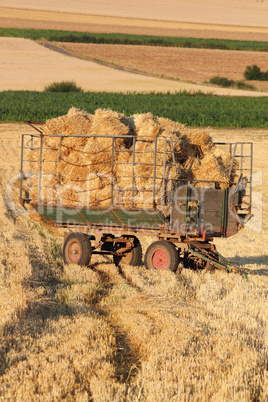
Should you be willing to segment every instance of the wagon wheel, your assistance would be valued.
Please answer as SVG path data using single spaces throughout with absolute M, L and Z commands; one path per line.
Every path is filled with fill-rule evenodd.
M 178 266 L 179 260 L 178 253 L 173 244 L 169 242 L 165 241 L 156 241 L 149 246 L 146 252 L 145 257 L 145 265 L 147 269 L 153 269 L 164 270 L 168 269 L 175 272 Z
M 142 261 L 142 248 L 139 239 L 136 237 L 134 237 L 134 248 L 127 252 L 121 256 L 115 255 L 113 255 L 113 258 L 115 265 L 119 267 L 122 264 L 126 264 L 134 266 L 138 266 L 141 265 Z
M 64 243 L 63 252 L 64 263 L 69 264 L 77 264 L 81 266 L 88 266 L 91 258 L 92 252 L 91 244 L 88 236 L 82 233 L 76 232 L 78 233 L 73 233 L 69 235 L 66 239 Z

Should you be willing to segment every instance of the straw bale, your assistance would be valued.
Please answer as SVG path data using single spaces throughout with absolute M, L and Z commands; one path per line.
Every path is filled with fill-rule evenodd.
M 171 141 L 172 139 L 173 144 L 179 143 L 180 142 L 179 140 L 179 136 L 175 133 L 174 133 L 168 129 L 164 129 L 166 130 L 161 131 L 160 135 L 157 137 L 162 138 L 167 138 L 167 140 Z
M 137 202 L 139 207 L 148 208 L 153 208 L 153 189 L 155 193 L 155 200 L 159 207 L 162 203 L 163 189 L 163 180 L 165 176 L 165 182 L 167 186 L 167 191 L 171 190 L 172 181 L 169 179 L 177 177 L 177 172 L 172 160 L 167 151 L 166 154 L 166 168 L 164 176 L 163 163 L 163 157 L 164 153 L 163 141 L 159 141 L 156 156 L 156 165 L 155 169 L 156 173 L 156 179 L 153 178 L 154 170 L 154 144 L 137 140 L 136 145 L 137 154 L 136 155 L 136 164 L 134 168 L 135 174 L 135 181 L 139 195 Z
M 62 178 L 62 182 L 58 192 L 58 196 L 61 204 L 68 206 L 80 206 L 101 207 L 110 205 L 111 197 L 111 178 L 96 174 L 91 173 L 85 181 L 79 181 L 79 180 L 70 182 L 69 177 Z
M 59 173 L 60 173 L 62 177 L 67 178 L 69 182 L 81 180 L 79 181 L 86 181 L 87 178 L 89 173 L 90 162 L 86 163 L 82 154 L 78 152 L 74 151 L 68 155 L 64 156 L 61 158 L 61 162 L 59 168 Z
M 164 151 L 164 142 L 166 138 L 166 159 L 168 163 L 172 158 L 172 152 L 174 152 L 175 161 L 179 164 L 181 163 L 184 157 L 183 152 L 183 150 L 185 146 L 185 141 L 184 137 L 178 137 L 178 135 L 177 134 L 172 132 L 167 129 L 163 131 L 162 131 L 160 135 L 159 134 L 158 149 L 163 155 Z
M 67 114 L 66 125 L 63 132 L 59 134 L 63 134 L 67 137 L 64 138 L 63 144 L 65 148 L 77 148 L 79 149 L 85 145 L 87 141 L 87 138 L 81 137 L 70 138 L 69 135 L 73 134 L 76 135 L 88 135 L 92 127 L 94 116 L 85 112 L 75 108 L 71 108 Z
M 31 185 L 29 189 L 29 195 L 32 201 L 37 201 L 38 197 L 38 190 L 39 176 L 37 174 L 33 174 L 31 177 Z
M 43 145 L 49 147 L 59 148 L 60 141 L 60 137 L 53 137 L 52 135 L 64 134 L 69 126 L 66 127 L 67 114 L 63 116 L 61 116 L 49 120 L 42 126 L 42 130 L 45 135 L 44 134 L 43 141 Z
M 181 135 L 185 128 L 185 125 L 181 124 L 182 123 L 175 122 L 167 118 L 159 117 L 157 119 L 158 124 L 160 125 L 161 131 L 168 131 L 171 133 L 176 135 L 177 137 Z
M 53 176 L 51 175 L 45 176 L 46 175 L 42 176 L 40 191 L 40 196 L 42 203 L 49 204 L 54 204 L 57 202 L 58 180 Z M 30 194 L 32 201 L 37 201 L 38 199 L 38 194 L 39 176 L 38 174 L 34 174 L 31 178 L 31 187 Z
M 115 167 L 115 179 L 114 183 L 115 197 L 115 201 L 114 199 L 115 204 L 127 207 L 132 207 L 132 199 L 133 195 L 132 188 L 133 183 L 133 188 L 135 199 L 137 194 L 135 175 L 134 176 L 134 184 L 133 181 L 133 177 L 134 171 L 132 161 L 133 163 L 133 156 L 132 151 L 126 148 L 122 148 L 118 155 L 117 161 Z
M 227 171 L 219 162 L 217 157 L 212 153 L 207 153 L 201 161 L 196 157 L 191 167 L 192 176 L 194 180 L 202 180 L 217 181 L 217 188 L 227 188 L 229 185 L 229 176 Z M 210 184 L 206 183 L 197 183 L 195 187 L 206 187 Z
M 87 139 L 82 137 L 72 137 L 68 138 L 68 136 L 73 135 L 85 135 L 89 134 L 94 116 L 87 113 L 77 108 L 72 107 L 66 115 L 55 118 L 49 120 L 42 126 L 42 130 L 45 135 L 44 138 L 44 143 L 46 146 L 58 148 L 59 147 L 60 139 L 59 137 L 50 137 L 50 135 L 63 135 L 67 137 L 64 140 L 63 148 L 69 148 L 82 147 L 86 143 Z
M 188 146 L 190 146 L 194 145 L 198 148 L 195 149 L 198 149 L 199 157 L 201 157 L 211 150 L 213 146 L 212 138 L 210 134 L 205 130 L 201 129 L 192 129 L 194 130 L 187 131 L 184 135 L 185 140 L 188 141 Z M 187 149 L 187 145 L 186 143 L 186 147 Z
M 219 164 L 226 175 L 228 175 L 230 171 L 232 160 L 232 155 L 224 149 L 217 146 L 214 146 L 213 151 L 214 154 L 217 159 Z M 233 182 L 237 179 L 237 175 L 236 170 L 237 169 L 239 164 L 238 163 L 236 159 L 234 159 L 234 161 L 232 171 L 230 177 L 230 181 Z
M 132 119 L 130 121 L 129 119 L 130 123 L 132 129 L 137 137 L 147 137 L 145 138 L 141 138 L 145 141 L 153 142 L 155 138 L 159 135 L 161 127 L 152 113 L 147 113 L 145 114 L 134 114 Z
M 55 188 L 58 184 L 59 180 L 59 176 L 58 173 L 59 169 L 58 152 L 52 149 L 44 149 L 42 155 L 42 160 L 41 167 L 42 171 L 41 192 L 40 196 L 45 203 L 47 199 L 56 199 L 56 192 Z M 31 197 L 33 200 L 37 200 L 38 196 L 39 174 L 40 162 L 39 163 L 40 153 L 40 149 L 35 149 L 30 151 L 29 156 L 30 163 L 29 164 L 29 171 L 31 175 Z
M 138 189 L 144 189 L 144 187 L 153 176 L 154 170 L 154 146 L 151 142 L 137 141 L 135 147 L 135 163 L 134 170 Z M 158 157 L 159 160 L 159 154 Z
M 42 172 L 45 174 L 57 174 L 59 170 L 59 153 L 57 150 L 51 149 L 44 149 L 42 155 Z
M 81 184 L 79 187 L 77 187 L 73 185 L 71 186 L 61 186 L 59 189 L 58 193 L 59 203 L 66 206 L 76 206 L 83 205 L 84 197 L 84 191 Z
M 111 178 L 105 177 L 99 177 L 99 181 L 98 182 L 93 181 L 91 184 L 92 187 L 89 194 L 89 201 L 85 204 L 90 206 L 91 207 L 109 207 L 111 204 Z
M 63 131 L 64 133 L 64 127 L 66 130 L 66 125 L 67 115 L 63 115 L 56 118 L 54 118 L 47 120 L 45 124 L 42 126 L 42 130 L 44 134 L 48 135 L 61 134 Z
M 112 149 L 112 138 L 103 138 L 89 137 L 88 140 L 81 153 L 81 164 L 86 165 L 90 167 L 91 171 L 98 172 L 107 171 L 107 166 L 111 167 Z M 71 159 L 72 155 L 71 153 L 70 157 Z M 115 155 L 115 161 L 117 156 Z
M 97 109 L 95 112 L 94 118 L 90 134 L 95 135 L 120 135 L 124 136 L 128 134 L 129 129 L 121 120 L 121 116 L 120 114 L 109 109 Z M 117 140 L 117 145 L 120 146 L 124 143 L 124 138 Z M 105 138 L 101 138 L 101 140 L 105 141 Z
M 62 156 L 60 170 L 63 175 L 68 176 L 70 180 L 76 180 L 80 177 L 80 180 L 85 180 L 90 173 L 94 173 L 109 174 L 111 170 L 111 154 L 112 150 L 110 145 L 108 148 L 104 149 L 100 142 L 91 137 L 83 148 L 83 150 L 73 149 L 68 155 L 66 154 Z
M 27 158 L 30 162 L 29 163 L 29 170 L 31 170 L 33 172 L 38 172 L 39 166 L 40 150 L 38 149 L 34 149 L 30 151 L 29 152 Z
M 135 173 L 137 185 L 153 183 L 154 165 L 154 155 L 155 149 L 154 144 L 148 142 L 138 141 L 136 143 L 136 148 Z M 163 178 L 163 170 L 164 148 L 164 141 L 158 141 L 157 147 L 156 158 L 156 183 L 160 183 Z M 166 173 L 173 164 L 173 161 L 171 151 L 170 141 L 167 141 L 166 152 Z M 143 177 L 147 175 L 149 177 Z
M 133 157 L 132 152 L 131 152 L 125 148 L 124 147 L 118 155 L 117 160 L 115 166 L 115 171 L 116 183 L 119 188 L 126 188 L 132 181 L 133 169 L 132 160 L 133 162 Z

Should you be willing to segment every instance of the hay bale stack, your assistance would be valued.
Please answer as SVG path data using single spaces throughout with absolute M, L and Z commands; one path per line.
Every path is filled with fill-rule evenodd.
M 79 181 L 75 182 L 71 182 L 66 178 L 62 179 L 62 183 L 57 192 L 58 201 L 61 205 L 70 206 L 87 206 L 91 208 L 102 207 L 106 207 L 110 206 L 111 202 L 111 186 L 110 181 L 97 175 L 93 174 L 85 182 Z
M 220 188 L 228 188 L 230 179 L 229 174 L 231 163 L 231 155 L 213 144 L 211 136 L 206 130 L 189 130 L 183 125 L 165 118 L 155 118 L 152 113 L 138 114 L 129 117 L 110 110 L 97 109 L 93 115 L 72 107 L 67 114 L 54 119 L 48 120 L 42 129 L 44 133 L 42 167 L 43 174 L 41 193 L 44 203 L 47 198 L 68 206 L 108 207 L 111 203 L 111 188 L 112 182 L 114 189 L 114 205 L 128 207 L 132 206 L 132 194 L 134 193 L 134 206 L 139 208 L 146 207 L 153 207 L 153 186 L 155 182 L 155 194 L 158 207 L 166 213 L 166 208 L 163 204 L 163 188 L 170 194 L 176 180 L 215 180 Z M 32 198 L 37 199 L 38 192 L 37 187 L 38 183 L 39 161 L 40 153 L 39 149 L 35 149 L 30 152 L 30 168 L 33 174 L 32 182 L 37 186 L 32 189 Z M 155 141 L 157 137 L 156 169 L 156 181 L 153 181 Z M 135 162 L 133 166 L 133 139 L 126 136 L 131 135 L 136 136 L 135 147 Z M 112 142 L 114 146 L 114 165 L 112 173 Z M 163 164 L 164 154 L 166 158 L 166 168 L 163 172 Z M 232 181 L 235 177 L 235 165 L 231 177 Z M 205 182 L 197 186 L 206 186 Z M 122 137 L 114 139 L 114 135 Z M 61 137 L 52 137 L 59 134 Z M 78 134 L 85 137 L 74 136 Z

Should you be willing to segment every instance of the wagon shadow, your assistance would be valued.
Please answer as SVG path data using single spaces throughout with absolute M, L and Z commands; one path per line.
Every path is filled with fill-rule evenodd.
M 240 265 L 254 265 L 263 266 L 258 269 L 253 270 L 249 268 L 244 269 L 248 274 L 253 275 L 264 276 L 268 276 L 268 255 L 264 255 L 266 256 L 257 256 L 241 257 L 237 257 L 233 259 L 231 259 L 231 261 Z
M 28 240 L 28 256 L 32 271 L 31 275 L 21 282 L 26 292 L 28 288 L 31 291 L 38 290 L 39 287 L 45 289 L 45 293 L 28 301 L 24 308 L 15 312 L 16 319 L 9 321 L 3 328 L 3 336 L 0 342 L 0 379 L 8 369 L 22 361 L 27 359 L 27 354 L 22 354 L 20 344 L 25 339 L 31 337 L 34 342 L 34 338 L 40 338 L 47 333 L 50 320 L 58 321 L 61 317 L 74 317 L 82 313 L 91 313 L 93 308 L 90 304 L 82 307 L 70 308 L 67 303 L 62 302 L 55 297 L 58 288 L 68 287 L 69 283 L 61 279 L 60 273 L 64 265 L 51 268 L 46 252 L 40 251 L 37 246 L 31 238 L 31 233 L 18 231 L 13 237 L 16 240 Z M 11 348 L 16 354 L 16 358 L 11 360 L 7 357 Z M 17 334 L 20 334 L 21 342 L 17 342 Z

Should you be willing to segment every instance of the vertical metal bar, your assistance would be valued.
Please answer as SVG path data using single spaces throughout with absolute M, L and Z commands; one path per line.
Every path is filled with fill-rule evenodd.
M 23 157 L 24 141 L 24 133 L 21 138 L 21 153 L 20 170 L 20 202 L 22 202 L 22 189 L 23 167 Z
M 114 148 L 115 150 L 114 145 L 115 138 L 113 136 L 112 141 L 112 147 L 111 164 L 111 207 L 115 206 L 114 205 Z
M 222 213 L 221 231 L 221 235 L 224 237 L 226 237 L 227 231 L 227 226 L 228 208 L 229 191 L 228 189 L 224 189 L 223 192 L 223 196 Z
M 185 235 L 187 235 L 188 230 L 189 226 L 189 222 L 188 218 L 190 215 L 189 207 L 188 205 L 191 200 L 191 189 L 192 188 L 188 187 L 190 184 L 189 182 L 186 190 L 186 195 L 185 212 L 184 218 L 185 224 Z
M 135 161 L 136 145 L 136 137 L 134 137 L 133 140 L 133 151 L 132 168 L 132 190 L 131 188 L 132 194 L 131 198 L 131 203 L 132 209 L 134 206 L 134 194 L 135 178 L 135 171 L 134 169 L 135 165 Z
M 32 184 L 32 171 L 33 170 L 29 169 L 29 195 L 31 190 Z M 33 135 L 31 135 L 31 144 L 30 148 L 32 152 L 33 149 Z
M 58 164 L 58 181 L 57 198 L 57 203 L 60 204 L 60 200 L 59 196 L 60 190 L 59 192 L 61 185 L 61 178 L 60 167 Z M 61 134 L 60 138 L 59 147 L 59 157 L 58 162 L 59 164 L 61 160 L 62 150 L 62 145 L 63 137 Z
M 175 156 L 174 151 L 173 143 L 172 139 L 168 142 L 170 142 L 170 145 L 172 154 L 172 158 L 174 166 L 176 166 Z
M 157 137 L 155 137 L 155 141 L 154 156 L 154 165 L 153 182 L 153 208 L 156 208 L 155 196 L 156 188 L 155 190 L 156 182 L 156 170 L 157 154 Z
M 43 137 L 41 134 L 40 139 L 40 147 L 39 164 L 39 169 L 38 192 L 38 202 L 40 205 L 41 201 L 41 193 L 42 175 L 42 161 L 43 143 Z
M 234 160 L 236 152 L 237 144 L 236 142 L 234 145 L 234 150 L 232 156 L 232 160 L 229 172 L 229 176 L 230 178 L 233 168 Z
M 251 213 L 252 203 L 252 185 L 253 185 L 252 181 L 253 165 L 253 143 L 251 143 L 250 146 L 250 150 L 251 154 L 250 159 L 250 211 Z
M 164 146 L 163 163 L 163 183 L 162 188 L 163 186 L 162 197 L 162 203 L 160 204 L 165 205 L 166 203 L 166 181 L 165 183 L 166 177 L 165 178 L 166 172 L 166 142 L 167 140 L 165 136 L 164 139 Z

